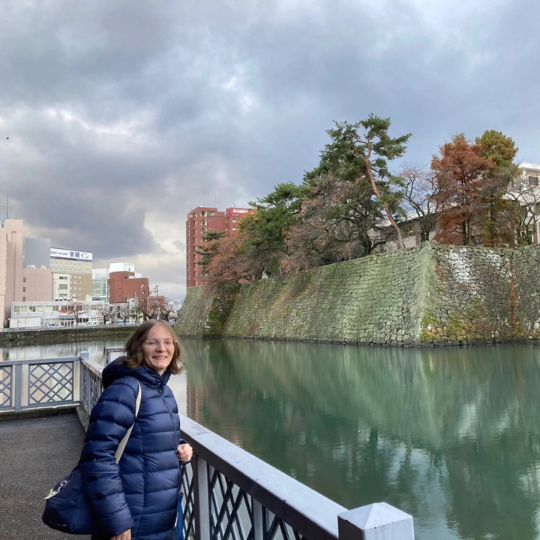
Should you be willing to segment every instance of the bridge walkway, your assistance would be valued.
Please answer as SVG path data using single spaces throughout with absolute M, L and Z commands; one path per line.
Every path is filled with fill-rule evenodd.
M 71 412 L 49 416 L 0 420 L 0 539 L 5 540 L 66 540 L 75 538 L 53 530 L 44 525 L 41 520 L 44 503 L 43 499 L 51 487 L 70 471 L 77 463 L 82 446 L 84 431 L 73 409 Z M 78 536 L 83 540 L 91 537 Z

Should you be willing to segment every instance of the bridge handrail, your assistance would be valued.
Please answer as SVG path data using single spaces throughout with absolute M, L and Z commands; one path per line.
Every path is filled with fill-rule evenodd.
M 375 503 L 351 510 L 347 509 L 289 476 L 187 417 L 181 416 L 182 435 L 194 448 L 195 456 L 191 463 L 183 469 L 184 512 L 186 537 L 193 537 L 201 540 L 237 538 L 252 538 L 256 540 L 279 538 L 305 538 L 349 540 L 414 540 L 413 517 L 386 503 Z M 82 366 L 91 368 L 87 360 L 82 359 Z M 101 378 L 101 373 L 92 375 Z
M 227 440 L 187 417 L 182 417 L 182 432 L 185 439 L 191 444 L 198 459 L 203 459 L 223 474 L 247 494 L 253 497 L 264 507 L 276 515 L 286 515 L 288 524 L 295 530 L 300 532 L 305 536 L 319 539 L 330 538 L 338 538 L 338 524 L 336 516 L 348 510 L 344 507 L 338 504 Z
M 65 363 L 69 363 L 78 362 L 81 358 L 78 356 L 73 356 L 71 357 L 58 357 L 41 359 L 19 360 L 6 360 L 0 361 L 0 367 L 5 366 L 30 365 L 47 364 Z
M 414 540 L 413 517 L 385 503 L 376 503 L 349 510 L 299 482 L 187 417 L 182 417 L 182 435 L 194 448 L 195 456 L 191 463 L 183 468 L 182 485 L 184 493 L 183 504 L 186 537 L 203 540 L 231 538 L 261 540 L 299 538 L 354 540 Z M 88 353 L 81 353 L 80 357 L 22 360 L 0 362 L 0 411 L 7 409 L 18 412 L 26 408 L 58 408 L 58 406 L 79 405 L 80 419 L 84 423 L 102 391 L 102 366 L 88 359 Z M 40 396 L 37 402 L 30 404 L 21 403 L 21 395 L 32 392 Z M 6 387 L 11 401 L 5 406 L 3 391 Z M 27 384 L 23 393 L 23 378 Z M 14 394 L 16 403 L 12 406 Z
M 70 357 L 21 360 L 6 360 L 0 361 L 0 414 L 10 414 L 36 410 L 57 409 L 68 406 L 74 407 L 79 401 L 79 357 L 75 356 Z

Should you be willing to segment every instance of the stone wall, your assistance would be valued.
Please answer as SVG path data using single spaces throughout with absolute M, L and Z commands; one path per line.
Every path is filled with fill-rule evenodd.
M 6 346 L 29 345 L 45 343 L 62 343 L 69 342 L 90 341 L 100 339 L 110 338 L 114 339 L 127 338 L 133 333 L 136 327 L 127 325 L 129 326 L 115 326 L 81 327 L 46 329 L 5 329 L 0 332 L 0 346 Z
M 512 254 L 513 250 L 432 245 L 429 270 L 427 277 L 420 341 L 429 342 L 472 342 L 497 340 L 508 341 L 513 337 L 512 318 L 509 301 L 512 281 Z
M 444 246 L 427 243 L 420 248 L 367 257 L 348 262 L 325 266 L 285 277 L 261 280 L 256 283 L 216 294 L 201 288 L 190 289 L 178 321 L 177 330 L 182 335 L 216 335 L 273 339 L 327 341 L 389 345 L 404 345 L 426 343 L 451 344 L 536 338 L 540 336 L 540 288 L 536 274 L 540 266 L 540 247 L 532 247 L 516 250 Z

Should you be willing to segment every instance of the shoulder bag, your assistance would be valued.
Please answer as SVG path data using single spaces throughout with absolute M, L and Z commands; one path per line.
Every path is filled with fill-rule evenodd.
M 66 477 L 53 487 L 45 498 L 46 502 L 42 520 L 46 525 L 54 529 L 70 534 L 75 534 L 87 535 L 95 532 L 95 524 L 87 497 L 84 492 L 82 476 L 78 464 Z M 119 463 L 133 429 L 134 423 L 128 430 L 120 442 L 115 455 L 116 463 Z M 135 420 L 138 414 L 142 397 L 141 384 L 137 381 L 139 387 L 136 401 Z

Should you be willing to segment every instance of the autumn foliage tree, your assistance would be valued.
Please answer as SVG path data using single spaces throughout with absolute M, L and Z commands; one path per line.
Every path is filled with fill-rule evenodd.
M 488 245 L 506 245 L 510 242 L 509 233 L 503 220 L 499 219 L 500 210 L 504 205 L 504 196 L 515 169 L 512 161 L 517 151 L 512 139 L 495 130 L 488 130 L 473 143 L 469 142 L 463 134 L 456 135 L 451 142 L 441 146 L 440 155 L 433 158 L 432 167 L 437 186 L 436 200 L 438 205 L 438 230 L 435 240 L 444 243 L 463 245 L 479 244 Z
M 462 245 L 473 245 L 474 241 L 475 226 L 481 223 L 482 216 L 487 212 L 482 194 L 490 173 L 494 167 L 493 161 L 481 156 L 481 147 L 477 144 L 471 144 L 463 134 L 459 134 L 450 142 L 441 147 L 440 156 L 432 158 L 432 166 L 438 187 L 437 198 L 439 209 L 438 230 L 435 239 L 442 243 Z
M 258 267 L 255 260 L 246 253 L 247 248 L 246 239 L 242 234 L 237 237 L 219 239 L 219 246 L 215 255 L 210 262 L 208 266 L 208 284 L 213 287 L 225 284 L 246 284 L 254 280 L 259 278 L 262 272 L 262 263 Z

